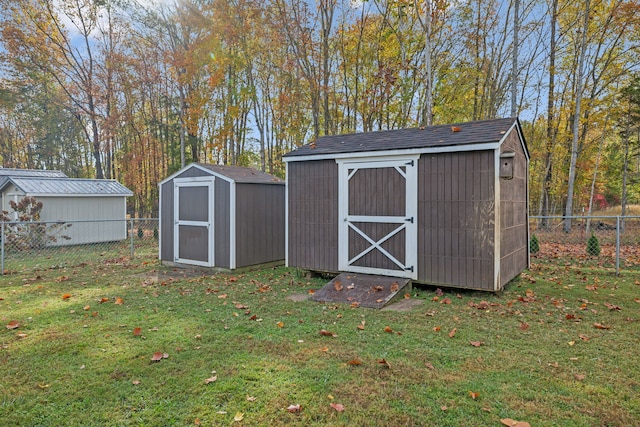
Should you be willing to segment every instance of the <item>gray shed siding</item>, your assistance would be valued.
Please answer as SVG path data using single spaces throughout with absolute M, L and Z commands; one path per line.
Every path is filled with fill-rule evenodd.
M 288 262 L 290 266 L 319 271 L 338 271 L 338 167 L 334 159 L 325 160 L 288 163 L 288 227 Z
M 500 206 L 501 212 L 500 219 L 501 223 L 500 260 L 500 288 L 504 287 L 508 282 L 529 266 L 528 251 L 528 210 L 527 159 L 516 133 L 512 132 L 501 147 L 501 152 L 511 151 L 515 153 L 514 164 L 514 178 L 509 180 L 500 180 Z
M 282 260 L 285 253 L 285 217 L 282 212 L 285 205 L 285 193 L 282 185 L 236 183 L 236 234 L 237 256 L 236 261 L 238 266 L 246 266 Z
M 230 189 L 230 183 L 220 179 L 216 179 L 214 184 L 214 262 L 216 267 L 227 268 L 231 268 L 230 259 L 230 232 L 231 212 Z
M 493 290 L 494 262 L 494 232 L 495 228 L 494 211 L 494 151 L 470 151 L 454 153 L 428 154 L 422 155 L 419 162 L 418 205 L 418 281 L 427 283 L 466 288 Z

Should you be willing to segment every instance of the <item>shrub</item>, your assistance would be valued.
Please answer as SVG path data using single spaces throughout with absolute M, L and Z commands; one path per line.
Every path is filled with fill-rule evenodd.
M 537 237 L 534 233 L 530 239 L 529 248 L 531 254 L 535 254 L 539 252 L 540 248 L 539 246 L 539 242 Z
M 599 255 L 601 250 L 598 238 L 592 233 L 590 237 L 587 242 L 587 253 L 592 256 L 597 256 Z

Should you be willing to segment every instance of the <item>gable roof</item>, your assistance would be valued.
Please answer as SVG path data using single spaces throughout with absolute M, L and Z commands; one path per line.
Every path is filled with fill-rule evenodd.
M 392 150 L 406 150 L 430 148 L 453 147 L 497 143 L 515 126 L 519 129 L 521 137 L 520 125 L 517 118 L 502 118 L 487 120 L 416 128 L 376 131 L 372 132 L 325 136 L 319 137 L 314 142 L 300 147 L 284 155 L 287 160 L 294 160 L 299 156 L 326 156 L 350 153 L 378 152 Z
M 4 183 L 0 184 L 0 191 L 4 191 L 11 182 L 18 190 L 26 195 L 33 196 L 66 196 L 70 197 L 75 196 L 133 196 L 132 192 L 120 183 L 114 180 L 79 179 L 73 178 L 28 177 L 9 177 Z
M 196 168 L 229 182 L 244 183 L 275 184 L 280 185 L 284 185 L 285 181 L 277 177 L 252 168 L 235 166 L 218 165 L 201 163 L 194 162 L 188 165 L 161 181 L 158 185 L 160 186 L 184 173 L 187 169 Z
M 256 183 L 279 184 L 284 184 L 284 180 L 277 177 L 252 168 L 244 167 L 206 164 L 196 163 L 200 166 L 221 175 L 229 178 L 236 182 L 245 183 Z

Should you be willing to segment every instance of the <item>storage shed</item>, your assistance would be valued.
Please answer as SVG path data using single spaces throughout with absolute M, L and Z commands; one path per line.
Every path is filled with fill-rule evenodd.
M 39 218 L 43 222 L 61 222 L 71 226 L 63 230 L 64 239 L 56 239 L 48 244 L 56 246 L 104 242 L 123 240 L 127 237 L 126 210 L 126 198 L 134 193 L 115 180 L 102 180 L 69 178 L 60 172 L 52 171 L 14 170 L 12 174 L 6 170 L 0 170 L 0 192 L 2 196 L 2 210 L 12 213 L 10 201 L 18 202 L 27 196 L 35 198 L 44 204 Z M 18 220 L 16 213 L 13 220 Z
M 159 183 L 160 205 L 160 226 L 159 257 L 162 262 L 169 265 L 191 265 L 217 268 L 226 270 L 284 261 L 285 253 L 285 184 L 282 179 L 250 168 L 192 163 Z
M 528 240 L 528 171 L 529 157 L 519 119 L 509 118 L 427 127 L 322 137 L 285 155 L 287 170 L 287 266 L 323 272 L 351 272 L 408 278 L 418 282 L 450 287 L 497 291 L 529 265 Z

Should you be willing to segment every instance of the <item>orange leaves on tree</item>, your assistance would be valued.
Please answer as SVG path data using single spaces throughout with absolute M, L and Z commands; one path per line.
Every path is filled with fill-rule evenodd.
M 65 300 L 69 300 L 67 299 L 71 298 L 72 295 L 68 293 L 66 293 L 62 295 L 62 299 Z
M 20 325 L 19 321 L 13 320 L 6 325 L 6 328 L 10 330 L 15 329 L 17 329 Z

